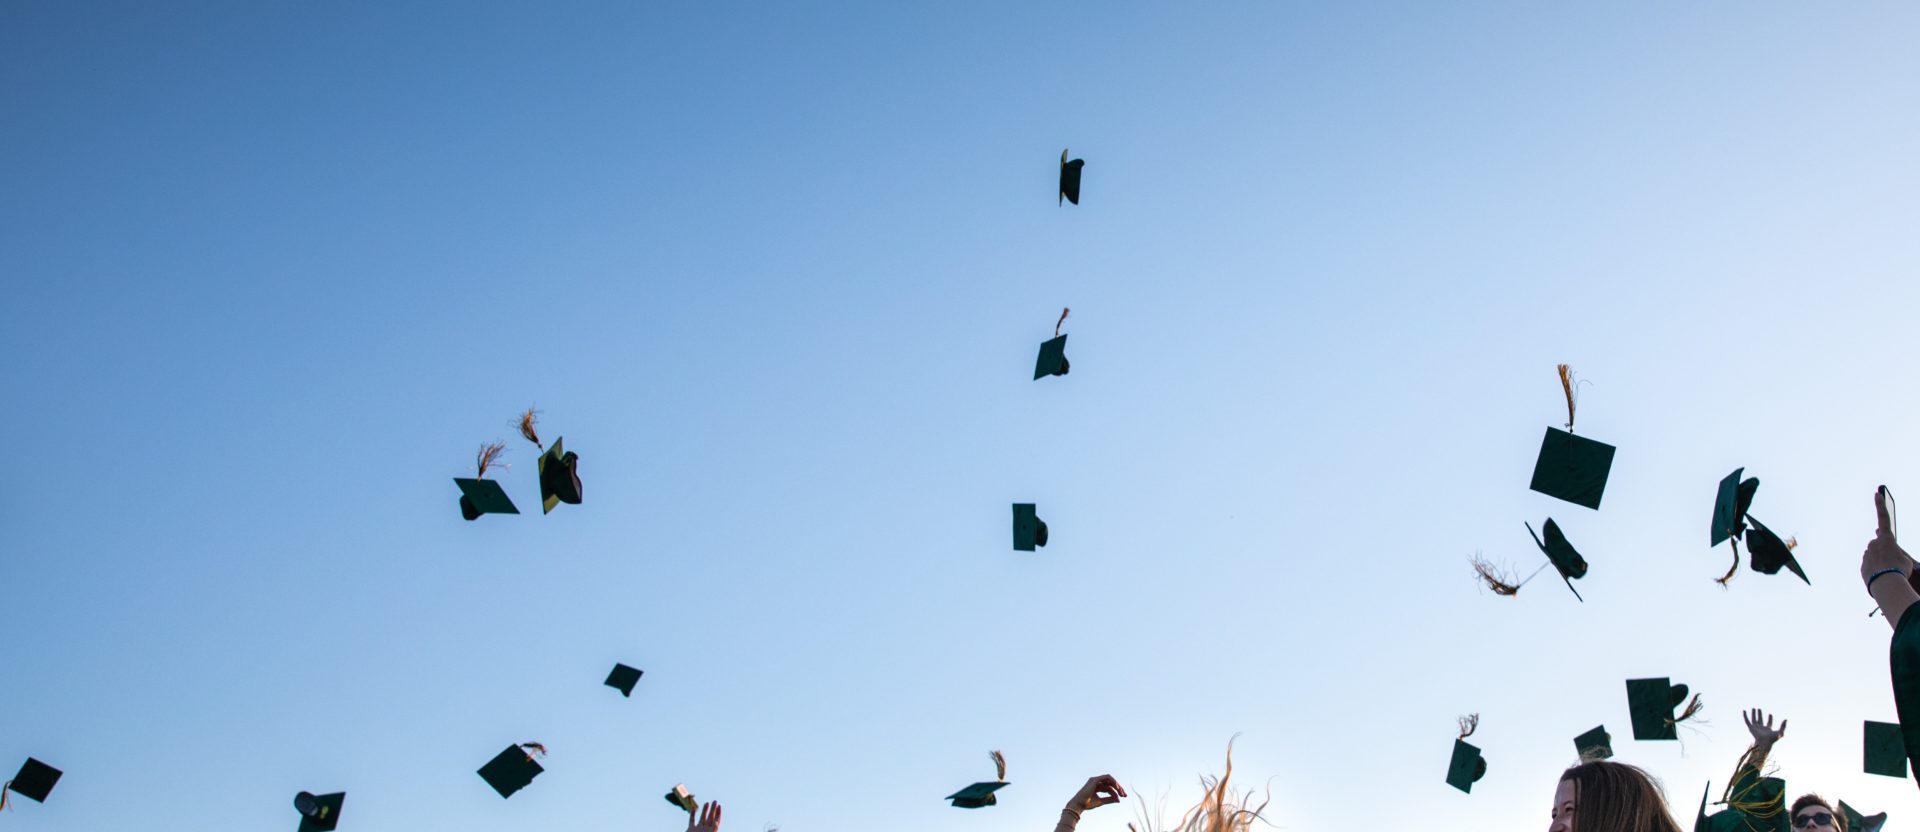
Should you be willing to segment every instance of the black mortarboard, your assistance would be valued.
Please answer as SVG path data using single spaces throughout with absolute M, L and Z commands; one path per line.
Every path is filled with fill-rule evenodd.
M 1675 718 L 1673 711 L 1687 701 L 1689 690 L 1685 684 L 1671 684 L 1668 677 L 1626 680 L 1626 684 L 1633 735 L 1635 740 L 1673 740 L 1678 738 L 1676 727 L 1679 721 L 1684 721 L 1691 713 Z
M 1693 828 L 1694 832 L 1711 832 L 1711 822 L 1706 810 L 1711 789 L 1711 781 L 1708 781 L 1703 793 L 1697 814 L 1695 824 Z
M 1486 769 L 1486 763 L 1479 748 L 1461 739 L 1456 739 L 1453 749 L 1446 778 L 1447 783 L 1463 792 L 1470 793 L 1472 784 L 1484 776 Z
M 344 801 L 344 793 L 317 795 L 304 791 L 295 796 L 294 805 L 302 818 L 297 832 L 330 832 L 337 827 Z
M 670 803 L 682 809 L 691 815 L 697 811 L 699 806 L 698 801 L 683 784 L 677 784 L 663 797 Z
M 494 480 L 471 478 L 454 478 L 463 495 L 459 501 L 463 518 L 473 520 L 484 514 L 519 514 L 517 509 L 499 484 Z
M 1745 468 L 1738 468 L 1722 480 L 1718 486 L 1711 530 L 1711 545 L 1716 546 L 1730 537 L 1740 539 L 1744 528 L 1746 512 L 1757 490 L 1759 482 L 1757 478 L 1740 480 Z
M 5 788 L 36 802 L 44 802 L 55 785 L 64 773 L 34 758 L 29 757 L 14 777 L 6 784 Z
M 979 808 L 997 804 L 997 799 L 993 792 L 1009 784 L 1004 782 L 978 782 L 970 785 L 955 793 L 944 798 L 950 800 L 954 808 Z
M 1869 816 L 1862 814 L 1842 800 L 1839 804 L 1839 809 L 1846 819 L 1846 826 L 1847 832 L 1881 832 L 1889 815 L 1885 812 Z
M 1594 509 L 1600 508 L 1616 447 L 1552 427 L 1548 427 L 1537 458 L 1530 485 L 1532 490 L 1572 503 Z
M 1042 343 L 1037 358 L 1033 378 L 1037 380 L 1047 376 L 1063 376 L 1069 373 L 1069 363 L 1064 353 L 1067 336 L 1063 334 Z
M 478 770 L 478 774 L 505 799 L 525 787 L 544 770 L 528 751 L 520 745 L 511 745 Z
M 1614 756 L 1610 735 L 1602 724 L 1574 738 L 1578 758 L 1583 762 L 1609 759 Z
M 1809 585 L 1810 581 L 1792 553 L 1792 546 L 1778 537 L 1755 518 L 1748 516 L 1749 528 L 1745 536 L 1749 552 L 1750 568 L 1767 575 L 1777 574 L 1783 565 Z
M 563 437 L 555 439 L 538 460 L 538 475 L 543 504 L 543 513 L 551 512 L 560 502 L 576 505 L 582 503 L 582 488 L 578 473 L 578 454 L 563 451 Z
M 644 674 L 642 670 L 620 663 L 616 663 L 606 680 L 605 685 L 615 688 L 621 691 L 625 697 L 630 697 L 632 690 Z
M 1896 723 L 1864 721 L 1863 764 L 1865 773 L 1894 777 L 1903 779 L 1907 776 L 1908 764 L 1901 726 Z
M 1550 560 L 1577 599 L 1583 600 L 1571 584 L 1571 580 L 1582 577 L 1588 572 L 1588 565 L 1567 539 L 1553 519 L 1548 518 L 1543 526 L 1544 542 L 1541 534 L 1535 534 L 1529 524 L 1524 524 L 1540 549 Z
M 1084 165 L 1084 160 L 1078 159 L 1068 160 L 1069 151 L 1064 148 L 1061 157 L 1059 184 L 1059 197 L 1076 205 L 1079 201 L 1082 172 Z
M 1013 549 L 1020 551 L 1034 551 L 1036 546 L 1044 547 L 1048 540 L 1048 528 L 1045 522 L 1037 517 L 1035 504 L 1013 504 Z

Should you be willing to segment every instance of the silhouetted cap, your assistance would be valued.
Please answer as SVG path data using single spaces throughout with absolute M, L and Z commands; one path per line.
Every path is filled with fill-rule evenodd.
M 1687 702 L 1689 690 L 1685 684 L 1672 684 L 1667 677 L 1626 680 L 1626 685 L 1634 740 L 1677 740 L 1677 723 L 1690 717 L 1696 709 L 1689 706 L 1689 711 L 1676 718 L 1674 711 Z
M 944 799 L 952 801 L 951 805 L 956 808 L 980 808 L 997 804 L 997 797 L 993 793 L 1009 784 L 1004 782 L 978 782 L 970 785 Z
M 1899 724 L 1864 721 L 1863 764 L 1866 773 L 1906 779 L 1908 764 L 1902 731 Z
M 1033 551 L 1037 547 L 1044 547 L 1048 540 L 1048 529 L 1046 523 L 1038 518 L 1035 504 L 1013 504 L 1013 549 L 1020 551 Z
M 1076 205 L 1079 203 L 1082 171 L 1084 160 L 1078 159 L 1068 160 L 1069 151 L 1064 148 L 1061 157 L 1059 184 L 1059 194 L 1061 198 Z
M 1770 575 L 1777 574 L 1783 565 L 1809 585 L 1810 581 L 1792 553 L 1793 546 L 1779 537 L 1755 518 L 1748 516 L 1747 521 L 1749 527 L 1745 536 L 1748 547 L 1750 568 L 1758 572 Z
M 563 437 L 555 439 L 538 460 L 538 472 L 543 504 L 543 513 L 549 513 L 561 502 L 576 505 L 582 503 L 582 487 L 578 474 L 578 454 L 563 451 Z
M 344 793 L 317 795 L 304 791 L 295 796 L 294 805 L 302 818 L 297 832 L 329 832 L 336 829 L 344 802 Z
M 1758 478 L 1740 479 L 1745 469 L 1740 467 L 1723 479 L 1718 486 L 1711 530 L 1711 545 L 1716 546 L 1730 538 L 1739 539 L 1744 531 L 1746 514 L 1759 485 Z
M 1611 737 L 1602 724 L 1574 738 L 1578 758 L 1583 762 L 1609 759 L 1614 756 L 1611 744 Z
M 1549 426 L 1542 442 L 1530 484 L 1532 490 L 1572 503 L 1594 509 L 1600 508 L 1616 447 Z
M 1447 783 L 1463 792 L 1470 793 L 1472 784 L 1485 776 L 1486 764 L 1480 749 L 1462 739 L 1455 740 L 1446 778 Z
M 682 784 L 677 784 L 664 796 L 667 801 L 691 814 L 697 811 L 699 804 L 690 791 Z
M 1885 811 L 1868 817 L 1841 800 L 1839 804 L 1839 810 L 1845 816 L 1847 825 L 1847 832 L 1881 832 L 1886 822 L 1888 815 Z
M 1576 598 L 1581 598 L 1572 585 L 1570 580 L 1583 577 L 1588 572 L 1588 565 L 1567 539 L 1553 519 L 1548 518 L 1543 527 L 1544 541 L 1541 534 L 1535 534 L 1530 524 L 1524 524 L 1540 549 L 1550 560 Z
M 1067 335 L 1063 334 L 1042 343 L 1040 347 L 1033 378 L 1037 380 L 1049 376 L 1065 376 L 1069 371 L 1069 363 L 1064 353 Z
M 525 787 L 544 770 L 524 745 L 509 746 L 478 770 L 478 774 L 505 799 Z
M 29 757 L 14 777 L 4 787 L 13 792 L 36 802 L 44 802 L 55 785 L 64 773 L 34 758 Z
M 633 689 L 641 678 L 644 672 L 638 669 L 617 662 L 604 683 L 608 686 L 620 690 L 625 697 L 630 697 Z
M 517 509 L 499 484 L 494 480 L 473 478 L 454 478 L 461 491 L 460 505 L 463 518 L 473 520 L 484 514 L 519 514 Z

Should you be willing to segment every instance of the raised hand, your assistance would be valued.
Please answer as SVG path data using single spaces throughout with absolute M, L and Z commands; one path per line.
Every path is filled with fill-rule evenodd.
M 1743 714 L 1744 721 L 1753 738 L 1755 747 L 1769 748 L 1783 736 L 1787 726 L 1787 721 L 1783 719 L 1776 731 L 1773 726 L 1773 716 L 1764 714 L 1757 708 Z
M 1128 796 L 1124 788 L 1110 775 L 1102 775 L 1091 777 L 1069 802 L 1065 808 L 1077 814 L 1081 812 L 1118 802 Z
M 1894 536 L 1891 509 L 1887 503 L 1885 488 L 1875 493 L 1875 504 L 1878 523 L 1875 536 L 1867 546 L 1862 558 L 1861 573 L 1863 581 L 1871 580 L 1875 574 L 1891 569 L 1898 571 L 1903 579 L 1909 577 L 1913 571 L 1914 561 L 1898 544 Z M 1885 575 L 1882 580 L 1893 576 Z
M 719 832 L 722 818 L 722 806 L 716 802 L 706 803 L 698 813 L 698 820 L 696 824 L 696 813 L 689 811 L 689 819 L 688 832 Z

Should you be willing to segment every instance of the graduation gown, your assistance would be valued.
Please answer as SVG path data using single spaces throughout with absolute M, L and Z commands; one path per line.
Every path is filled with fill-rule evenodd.
M 1784 780 L 1776 777 L 1760 777 L 1759 762 L 1750 756 L 1743 759 L 1725 796 L 1724 802 L 1728 808 L 1710 815 L 1706 814 L 1704 803 L 1695 825 L 1695 832 L 1791 832 L 1791 818 L 1786 810 Z
M 1916 603 L 1905 611 L 1896 625 L 1890 646 L 1889 664 L 1898 718 L 1911 772 L 1920 772 L 1920 622 L 1920 603 Z

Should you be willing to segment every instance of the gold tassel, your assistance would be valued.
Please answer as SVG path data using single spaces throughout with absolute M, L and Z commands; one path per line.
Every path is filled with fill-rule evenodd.
M 2 811 L 10 809 L 7 798 L 12 781 L 10 780 L 0 784 L 0 811 Z
M 1004 782 L 1006 778 L 1006 761 L 1002 752 L 998 750 L 994 750 L 990 752 L 990 757 L 993 761 L 996 769 L 996 777 L 997 781 Z
M 477 478 L 484 478 L 488 470 L 497 463 L 498 459 L 505 451 L 505 442 L 496 441 L 491 443 L 483 444 L 480 448 L 477 455 Z
M 1733 559 L 1728 572 L 1723 576 L 1715 580 L 1719 584 L 1726 589 L 1737 573 L 1740 561 L 1740 556 L 1737 541 L 1730 538 L 1729 543 L 1733 550 Z
M 1056 324 L 1056 330 L 1055 337 L 1059 337 L 1059 331 L 1070 311 L 1070 308 L 1063 308 L 1062 313 Z
M 1786 547 L 1790 552 L 1797 548 L 1797 537 L 1789 537 L 1785 543 Z
M 1557 367 L 1558 374 L 1562 384 L 1567 403 L 1569 418 L 1566 426 L 1568 431 L 1572 432 L 1575 419 L 1575 399 L 1572 376 L 1569 365 L 1560 363 Z
M 546 748 L 542 743 L 534 742 L 526 742 L 518 745 L 525 751 L 536 753 L 541 757 L 545 757 L 548 753 Z M 531 753 L 528 756 L 530 760 L 534 757 Z
M 1478 713 L 1475 713 L 1457 718 L 1459 729 L 1458 739 L 1464 739 L 1473 735 L 1477 729 L 1480 717 Z
M 543 450 L 543 446 L 537 435 L 535 427 L 537 411 L 530 406 L 525 412 L 520 415 L 517 421 L 518 430 L 521 435 Z
M 1678 717 L 1668 720 L 1667 723 L 1675 726 L 1697 715 L 1703 709 L 1703 705 L 1700 694 L 1694 694 L 1690 702 Z
M 1515 596 L 1521 587 L 1512 582 L 1513 576 L 1505 572 L 1488 560 L 1477 553 L 1470 561 L 1479 579 L 1498 596 Z

